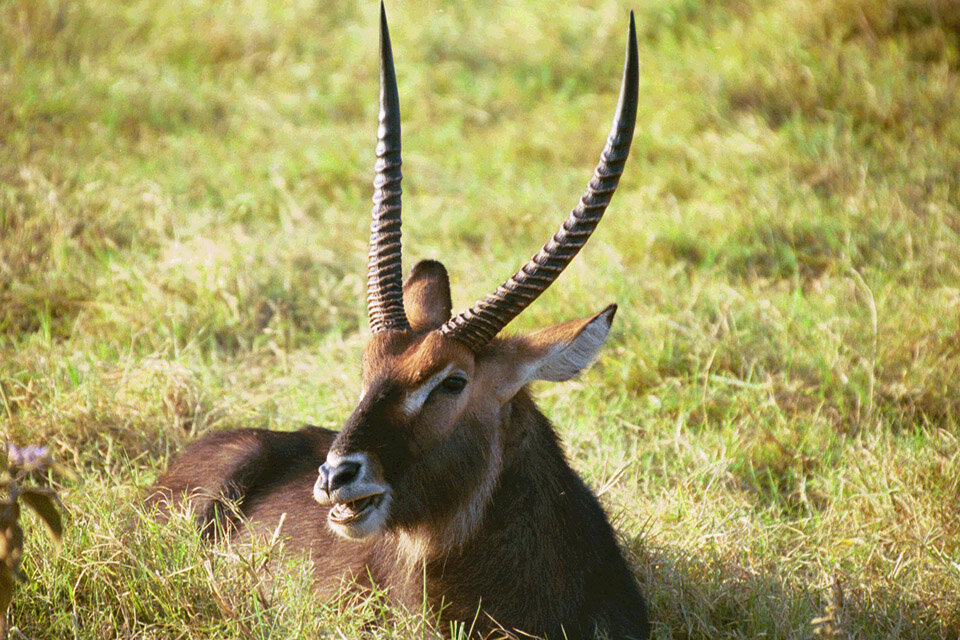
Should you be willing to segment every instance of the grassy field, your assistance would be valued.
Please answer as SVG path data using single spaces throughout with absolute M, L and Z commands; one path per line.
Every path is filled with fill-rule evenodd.
M 417 258 L 442 258 L 451 273 L 455 306 L 463 308 L 498 284 L 545 241 L 582 191 L 598 156 L 615 104 L 629 8 L 637 11 L 642 74 L 637 134 L 621 188 L 592 242 L 553 288 L 510 328 L 521 332 L 621 304 L 612 336 L 599 363 L 577 382 L 534 389 L 561 432 L 573 464 L 602 497 L 650 603 L 656 638 L 960 638 L 960 10 L 952 0 L 668 0 L 470 3 L 398 0 L 388 3 L 404 117 L 405 258 L 408 269 Z M 376 2 L 318 1 L 7 0 L 0 3 L 0 440 L 46 443 L 80 478 L 61 487 L 69 526 L 59 552 L 28 518 L 27 575 L 10 611 L 15 638 L 223 638 L 412 637 L 429 632 L 431 613 L 390 612 L 382 600 L 316 602 L 304 568 L 280 563 L 269 540 L 250 547 L 204 547 L 185 520 L 158 526 L 139 504 L 142 493 L 183 445 L 203 432 L 232 425 L 292 429 L 305 422 L 338 428 L 355 401 L 366 322 L 363 298 L 377 98 Z

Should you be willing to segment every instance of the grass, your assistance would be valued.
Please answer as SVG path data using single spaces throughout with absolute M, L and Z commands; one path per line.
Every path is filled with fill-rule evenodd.
M 960 14 L 949 0 L 647 0 L 643 2 L 473 4 L 401 0 L 388 5 L 404 113 L 405 258 L 442 258 L 452 274 L 455 306 L 465 307 L 508 275 L 547 238 L 584 187 L 612 116 L 629 8 L 635 8 L 641 37 L 642 86 L 636 139 L 621 189 L 589 248 L 512 329 L 525 331 L 620 303 L 613 336 L 598 364 L 577 382 L 535 389 L 561 432 L 575 466 L 601 495 L 650 602 L 656 638 L 960 638 L 960 259 Z M 235 425 L 291 429 L 305 422 L 336 428 L 353 405 L 366 326 L 363 291 L 376 104 L 376 3 L 13 0 L 0 4 L 0 440 L 47 443 L 81 478 L 61 488 L 70 526 L 57 553 L 28 521 L 27 584 L 15 597 L 10 620 L 28 638 L 410 637 L 428 633 L 432 613 L 391 611 L 381 598 L 314 601 L 305 573 L 266 540 L 244 547 L 205 547 L 184 518 L 160 527 L 140 507 L 139 498 L 184 443 L 211 429 Z

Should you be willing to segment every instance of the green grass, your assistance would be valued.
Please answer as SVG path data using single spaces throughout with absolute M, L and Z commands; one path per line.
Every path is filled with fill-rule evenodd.
M 539 247 L 578 198 L 597 158 L 616 100 L 628 10 L 636 8 L 643 66 L 637 134 L 620 192 L 591 243 L 555 286 L 511 327 L 521 332 L 621 304 L 611 339 L 599 363 L 577 382 L 535 389 L 561 432 L 575 466 L 601 494 L 649 600 L 657 638 L 959 638 L 960 623 L 960 13 L 949 0 L 667 0 L 494 4 L 399 0 L 388 4 L 404 115 L 405 259 L 441 258 L 452 274 L 455 305 L 462 308 L 491 289 Z M 0 440 L 47 443 L 80 477 L 62 488 L 69 528 L 58 552 L 30 521 L 25 569 L 32 581 L 15 596 L 10 619 L 29 638 L 411 637 L 427 633 L 433 613 L 391 611 L 381 599 L 319 602 L 310 597 L 306 575 L 265 540 L 246 547 L 205 547 L 182 518 L 161 527 L 142 511 L 139 498 L 177 451 L 198 434 L 230 425 L 292 429 L 305 422 L 337 428 L 354 403 L 366 326 L 363 291 L 376 113 L 376 3 L 8 0 L 0 9 Z

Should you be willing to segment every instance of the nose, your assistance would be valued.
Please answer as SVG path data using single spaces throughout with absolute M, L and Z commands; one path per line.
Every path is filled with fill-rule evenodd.
M 318 485 L 326 492 L 328 496 L 338 489 L 351 483 L 358 475 L 362 466 L 360 462 L 345 460 L 332 467 L 326 462 L 320 466 L 319 471 Z

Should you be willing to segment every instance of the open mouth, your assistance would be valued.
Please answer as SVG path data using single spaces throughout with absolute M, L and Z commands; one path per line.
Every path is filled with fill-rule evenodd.
M 333 523 L 342 525 L 352 523 L 362 519 L 374 511 L 381 505 L 384 496 L 383 492 L 342 503 L 336 503 L 331 509 L 328 514 L 328 519 Z

